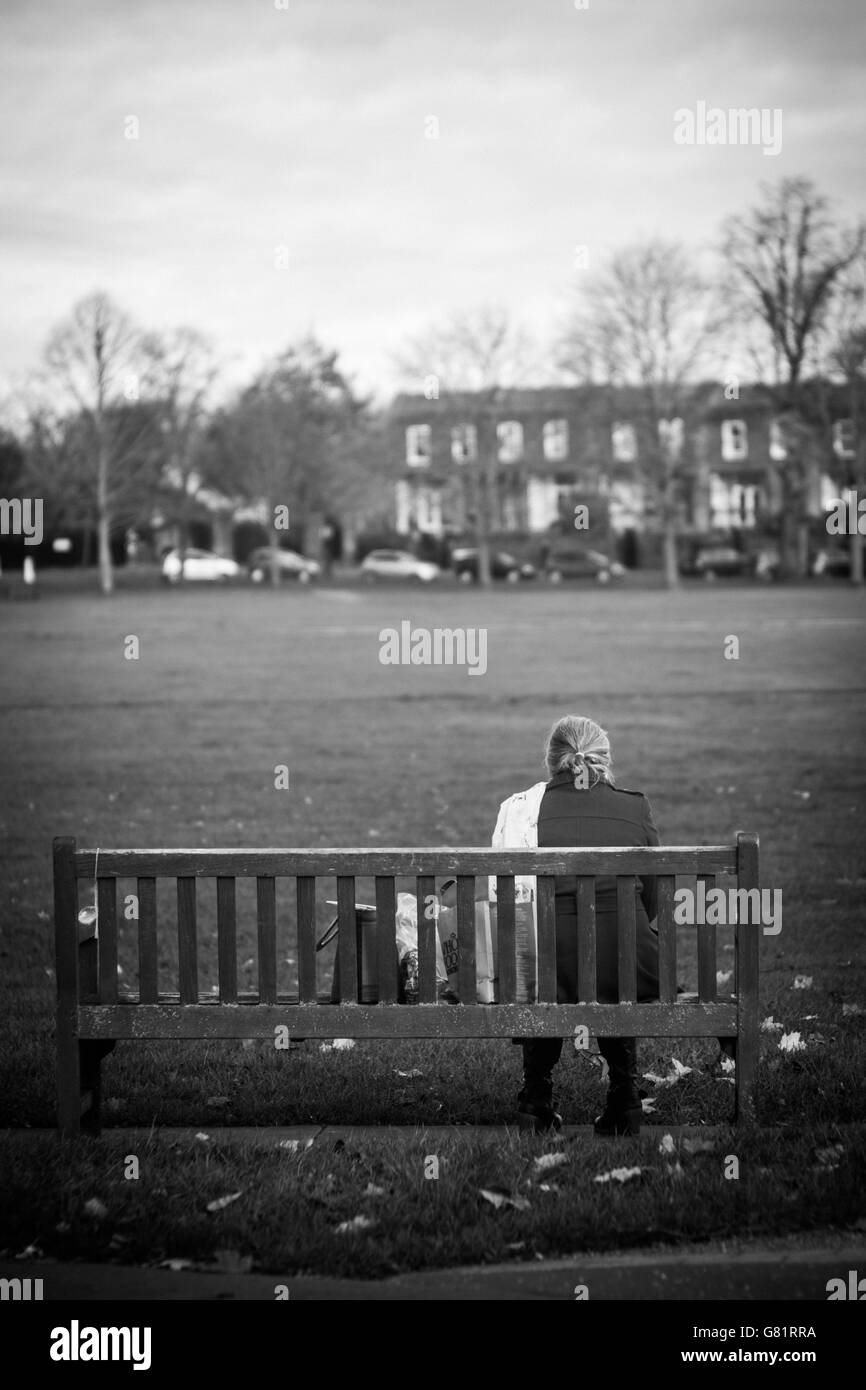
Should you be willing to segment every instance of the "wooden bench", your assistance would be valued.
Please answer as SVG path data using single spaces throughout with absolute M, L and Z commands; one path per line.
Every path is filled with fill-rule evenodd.
M 514 850 L 465 849 L 234 849 L 78 850 L 72 838 L 54 841 L 54 872 L 57 1002 L 58 1122 L 62 1134 L 99 1130 L 100 1061 L 119 1039 L 274 1039 L 280 1025 L 294 1038 L 470 1038 L 572 1036 L 582 1024 L 594 1035 L 680 1038 L 725 1036 L 736 1039 L 736 1116 L 739 1123 L 752 1116 L 758 1047 L 758 923 L 735 925 L 735 992 L 718 999 L 715 926 L 680 927 L 697 936 L 697 993 L 678 996 L 674 890 L 729 875 L 740 890 L 759 888 L 758 839 L 742 832 L 731 846 Z M 460 999 L 475 1001 L 475 877 L 496 875 L 498 903 L 498 1002 L 439 1003 L 436 973 L 436 924 L 423 911 L 440 878 L 456 877 Z M 556 1003 L 554 875 L 578 875 L 579 1004 Z M 636 1002 L 635 875 L 658 876 L 659 1002 Z M 619 1004 L 595 1002 L 595 878 L 617 877 Z M 537 875 L 538 966 L 537 1003 L 516 1003 L 514 875 Z M 418 904 L 419 1002 L 398 1003 L 394 924 L 398 878 L 413 882 Z M 340 1003 L 318 997 L 316 949 L 316 880 L 336 877 L 339 976 L 343 984 Z M 376 879 L 378 1002 L 359 1004 L 355 921 L 356 877 Z M 276 880 L 295 879 L 298 989 L 290 998 L 278 994 Z M 118 884 L 118 880 L 137 880 L 137 899 L 138 997 L 122 997 L 118 984 Z M 236 882 L 255 877 L 259 990 L 245 993 L 238 987 Z M 196 895 L 203 879 L 216 879 L 218 993 L 210 996 L 200 993 Z M 158 988 L 157 879 L 176 879 L 176 913 L 165 930 L 176 934 L 178 978 L 174 993 Z M 98 937 L 79 942 L 79 886 L 96 883 Z

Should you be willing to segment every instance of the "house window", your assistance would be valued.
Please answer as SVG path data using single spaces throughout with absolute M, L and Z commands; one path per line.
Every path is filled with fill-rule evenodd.
M 850 459 L 855 457 L 855 439 L 853 423 L 852 419 L 841 419 L 833 422 L 833 450 L 838 458 Z
M 563 419 L 545 421 L 543 427 L 543 455 L 546 461 L 554 462 L 563 461 L 568 457 L 569 444 L 568 429 L 568 422 Z
M 722 422 L 721 429 L 721 448 L 722 456 L 725 461 L 736 461 L 746 459 L 748 455 L 748 446 L 747 427 L 745 422 L 741 420 L 727 420 Z
M 787 456 L 787 450 L 784 433 L 780 421 L 774 418 L 770 420 L 769 435 L 769 454 L 771 459 L 778 462 L 785 460 Z
M 430 465 L 432 448 L 431 435 L 431 427 L 427 424 L 419 424 L 408 427 L 406 431 L 406 462 L 409 467 L 426 467 Z
M 498 459 L 500 463 L 512 464 L 521 460 L 523 456 L 523 428 L 521 423 L 516 421 L 502 421 L 497 426 Z
M 477 431 L 475 426 L 470 424 L 460 424 L 451 429 L 451 451 L 452 459 L 455 463 L 463 464 L 475 461 L 477 457 Z
M 613 424 L 611 433 L 613 457 L 616 462 L 623 463 L 633 463 L 637 458 L 637 441 L 634 426 L 628 423 L 617 422 Z
M 667 451 L 671 457 L 676 458 L 680 455 L 682 449 L 684 436 L 684 427 L 682 418 L 677 417 L 669 420 L 663 419 L 658 420 L 658 437 L 663 449 Z
M 759 490 L 757 486 L 732 483 L 717 475 L 710 475 L 710 497 L 711 525 L 723 529 L 737 529 L 754 527 L 759 499 Z

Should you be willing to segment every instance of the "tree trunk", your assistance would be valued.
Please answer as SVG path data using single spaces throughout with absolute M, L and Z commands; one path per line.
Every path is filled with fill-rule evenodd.
M 114 584 L 113 569 L 110 542 L 110 520 L 108 498 L 108 463 L 104 441 L 100 439 L 98 458 L 97 505 L 98 560 L 101 588 L 104 595 L 108 596 L 113 592 Z
M 680 585 L 680 579 L 678 561 L 676 527 L 674 522 L 669 519 L 665 521 L 663 533 L 663 565 L 665 585 L 669 589 L 677 589 Z

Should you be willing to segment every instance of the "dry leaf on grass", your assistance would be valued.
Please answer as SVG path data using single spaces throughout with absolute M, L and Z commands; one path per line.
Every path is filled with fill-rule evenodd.
M 595 1183 L 608 1183 L 612 1181 L 623 1183 L 630 1181 L 641 1176 L 643 1169 L 640 1167 L 620 1167 L 594 1177 Z
M 374 1219 L 360 1214 L 351 1219 L 340 1223 L 335 1229 L 336 1233 L 341 1234 L 353 1234 L 368 1230 L 376 1226 L 378 1222 Z
M 220 1211 L 224 1209 L 239 1199 L 242 1194 L 242 1189 L 233 1193 L 227 1194 L 208 1203 L 206 1207 L 207 1211 L 213 1213 Z
M 407 1071 L 395 1069 L 394 1074 L 399 1077 L 404 1078 L 415 1078 L 422 1077 L 424 1074 L 419 1068 L 413 1068 Z
M 782 1032 L 784 1028 L 783 1024 L 775 1021 L 772 1016 L 768 1016 L 761 1024 L 761 1031 L 769 1033 L 774 1032 Z
M 567 1162 L 567 1156 L 563 1153 L 549 1153 L 541 1155 L 535 1159 L 534 1166 L 535 1172 L 543 1172 L 558 1167 Z
M 813 977 L 800 974 L 795 977 L 792 988 L 799 990 L 804 990 L 812 987 Z
M 512 1207 L 517 1210 L 528 1210 L 531 1204 L 527 1198 L 513 1194 L 502 1188 L 491 1188 L 489 1189 L 479 1189 L 479 1193 L 485 1200 L 498 1209 L 505 1207 Z
M 661 1154 L 672 1155 L 676 1153 L 676 1146 L 672 1135 L 668 1132 L 662 1138 L 659 1144 L 658 1149 Z
M 779 1050 L 786 1053 L 795 1053 L 806 1049 L 806 1044 L 802 1041 L 799 1031 L 783 1034 L 778 1044 Z
M 84 1205 L 84 1213 L 96 1220 L 104 1220 L 108 1214 L 108 1208 L 99 1198 L 92 1198 L 87 1200 Z

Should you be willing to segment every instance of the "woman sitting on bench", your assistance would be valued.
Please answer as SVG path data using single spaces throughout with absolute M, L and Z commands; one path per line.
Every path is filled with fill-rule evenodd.
M 659 838 L 649 802 L 643 793 L 617 788 L 613 778 L 609 736 L 593 719 L 571 714 L 559 719 L 549 734 L 545 754 L 549 779 L 503 802 L 492 841 L 495 848 L 625 846 L 659 845 Z M 637 1051 L 635 1038 L 598 1038 L 599 1048 L 609 1067 L 609 1088 L 605 1109 L 595 1121 L 596 1135 L 639 1134 L 642 1109 L 637 1086 Z M 561 1119 L 553 1103 L 552 1071 L 562 1052 L 562 1038 L 515 1039 L 523 1044 L 524 1083 L 518 1098 L 519 1126 L 540 1132 L 561 1127 Z M 555 892 L 557 1002 L 578 1002 L 577 882 L 575 876 L 556 876 Z M 617 894 L 614 877 L 599 877 L 596 882 L 597 998 L 600 1003 L 618 1003 Z M 635 916 L 638 1002 L 658 999 L 658 937 L 651 924 L 657 913 L 655 877 L 636 878 Z

